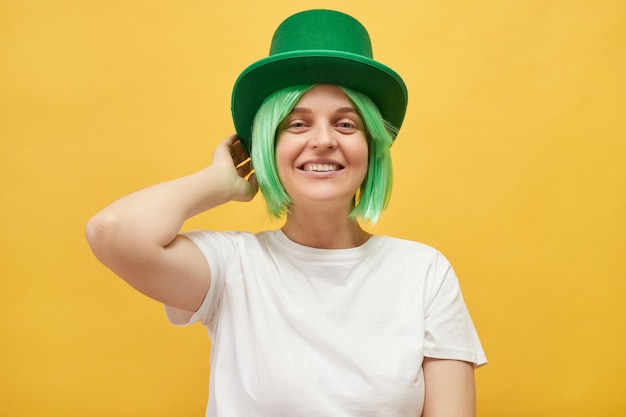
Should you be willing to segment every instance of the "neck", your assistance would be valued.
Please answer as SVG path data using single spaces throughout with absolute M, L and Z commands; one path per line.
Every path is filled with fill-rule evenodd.
M 349 218 L 347 214 L 341 215 L 329 213 L 320 213 L 314 210 L 305 211 L 294 210 L 287 215 L 287 219 L 282 230 L 289 239 L 299 244 L 310 247 L 325 249 L 342 249 L 360 246 L 368 240 L 371 234 L 362 229 L 356 220 Z

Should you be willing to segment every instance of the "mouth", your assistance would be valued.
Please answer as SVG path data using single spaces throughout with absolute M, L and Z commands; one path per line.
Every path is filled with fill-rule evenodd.
M 338 164 L 324 163 L 307 163 L 299 167 L 300 170 L 312 172 L 329 172 L 342 170 L 344 167 Z

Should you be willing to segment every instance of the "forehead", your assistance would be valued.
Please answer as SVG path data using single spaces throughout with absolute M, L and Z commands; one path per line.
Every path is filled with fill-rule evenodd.
M 300 99 L 296 105 L 296 108 L 337 107 L 338 108 L 354 108 L 353 104 L 341 88 L 337 86 L 321 84 L 323 85 L 316 85 L 304 94 Z

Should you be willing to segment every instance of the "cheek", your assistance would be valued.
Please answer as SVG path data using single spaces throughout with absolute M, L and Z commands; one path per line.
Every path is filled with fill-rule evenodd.
M 284 175 L 291 167 L 295 157 L 296 153 L 294 146 L 288 146 L 290 145 L 288 140 L 281 140 L 279 137 L 276 147 L 275 152 L 277 171 L 279 177 L 282 182 L 284 178 Z
M 356 146 L 352 153 L 353 157 L 353 163 L 358 166 L 367 171 L 369 160 L 368 162 L 369 150 L 367 144 L 364 140 L 359 146 Z

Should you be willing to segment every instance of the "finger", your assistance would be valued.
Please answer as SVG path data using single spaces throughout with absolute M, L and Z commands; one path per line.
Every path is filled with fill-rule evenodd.
M 251 192 L 251 196 L 250 198 L 254 197 L 257 193 L 259 189 L 259 187 L 256 176 L 253 172 L 248 178 L 247 180 L 249 184 Z
M 250 177 L 247 181 L 243 180 L 237 183 L 238 191 L 233 199 L 236 201 L 248 201 L 252 200 L 258 191 L 258 185 L 255 178 Z
M 232 154 L 232 146 L 238 139 L 236 135 L 232 134 L 227 137 L 220 142 L 215 148 L 213 152 L 213 159 L 214 161 L 218 160 L 224 162 L 225 158 L 233 159 Z
M 253 173 L 248 177 L 248 182 L 252 185 L 255 190 L 255 195 L 259 188 L 259 187 L 256 175 L 257 174 Z
M 244 150 L 242 145 L 240 141 L 236 140 L 232 145 L 230 149 L 231 153 L 231 155 L 236 166 L 240 164 L 245 161 L 248 157 Z
M 234 143 L 238 141 L 238 136 L 237 138 L 236 134 L 231 134 L 222 140 L 218 145 L 218 147 L 224 147 L 230 149 L 233 147 Z
M 242 163 L 237 166 L 237 173 L 240 177 L 244 178 L 252 172 L 252 168 L 250 160 L 249 159 L 243 163 Z

